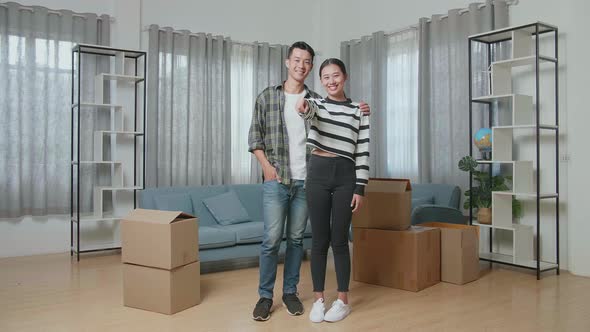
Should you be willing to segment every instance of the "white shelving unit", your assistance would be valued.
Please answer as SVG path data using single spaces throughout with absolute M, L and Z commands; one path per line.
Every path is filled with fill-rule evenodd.
M 472 120 L 473 103 L 488 104 L 489 120 L 492 131 L 492 160 L 478 160 L 479 164 L 484 165 L 502 164 L 511 166 L 513 182 L 511 191 L 492 192 L 492 221 L 491 225 L 479 224 L 474 218 L 470 208 L 470 223 L 488 229 L 490 235 L 489 252 L 480 252 L 480 259 L 492 262 L 512 265 L 536 270 L 538 279 L 541 272 L 555 269 L 559 274 L 559 165 L 556 161 L 556 176 L 555 192 L 541 192 L 539 171 L 540 167 L 540 142 L 539 135 L 541 130 L 555 131 L 555 154 L 557 162 L 559 133 L 558 116 L 558 56 L 557 52 L 558 32 L 556 27 L 540 22 L 488 32 L 469 37 L 470 124 Z M 488 56 L 491 57 L 491 46 L 504 42 L 511 42 L 510 58 L 497 61 L 488 58 L 488 68 L 490 68 L 490 95 L 473 97 L 472 84 L 472 43 L 482 43 L 488 46 Z M 556 262 L 540 262 L 540 216 L 539 207 L 541 199 L 556 199 Z M 555 124 L 540 124 L 540 109 L 539 68 L 542 63 L 554 64 L 555 80 Z M 536 199 L 537 208 L 537 221 L 536 226 L 520 224 L 514 221 L 512 215 L 512 203 L 514 198 Z M 522 131 L 526 134 L 534 136 L 536 144 L 536 160 L 515 160 L 513 151 L 515 131 Z M 535 73 L 535 92 L 530 95 L 513 93 L 513 68 L 524 66 L 532 68 Z M 502 254 L 492 250 L 492 236 L 494 232 L 510 232 L 512 236 L 512 251 L 510 255 Z M 500 111 L 511 111 L 511 125 L 493 125 L 491 112 L 495 111 L 494 106 L 499 110 L 507 101 L 511 106 Z M 554 56 L 540 55 L 539 40 L 543 33 L 554 34 L 555 52 Z M 470 141 L 474 130 L 470 125 Z M 473 156 L 473 148 L 470 144 L 470 155 Z
M 71 203 L 71 254 L 76 254 L 78 261 L 81 253 L 93 251 L 116 249 L 120 247 L 118 232 L 118 221 L 136 206 L 136 191 L 143 189 L 144 182 L 145 146 L 144 134 L 145 130 L 145 96 L 146 90 L 145 77 L 147 61 L 145 51 L 127 50 L 95 45 L 79 44 L 72 49 L 72 122 Z M 91 223 L 111 223 L 113 227 L 112 245 L 105 247 L 94 245 L 81 246 L 80 225 Z M 94 77 L 94 100 L 82 100 L 81 91 L 89 91 L 83 84 L 85 75 L 84 66 L 87 56 L 95 57 L 89 61 L 108 63 L 108 72 L 97 73 Z M 84 180 L 80 171 L 84 167 L 94 167 L 109 174 L 109 185 L 96 185 L 87 192 L 82 192 L 80 184 Z M 88 129 L 81 126 L 80 118 L 85 112 L 100 112 L 108 117 L 108 124 L 105 128 Z M 80 208 L 81 197 L 91 197 L 91 208 Z M 82 142 L 91 142 L 92 151 L 81 151 Z M 80 155 L 86 155 L 85 161 Z

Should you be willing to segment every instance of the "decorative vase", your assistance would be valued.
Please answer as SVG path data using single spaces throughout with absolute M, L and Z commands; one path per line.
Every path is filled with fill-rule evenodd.
M 478 210 L 477 217 L 478 223 L 483 224 L 491 224 L 492 220 L 492 215 L 491 208 L 479 208 Z
M 474 143 L 481 153 L 487 153 L 491 152 L 492 148 L 492 130 L 489 128 L 481 128 L 475 133 L 474 138 Z

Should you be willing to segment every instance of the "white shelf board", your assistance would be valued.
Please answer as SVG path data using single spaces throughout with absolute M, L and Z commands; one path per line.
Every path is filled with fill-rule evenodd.
M 496 160 L 477 160 L 477 163 L 482 164 L 514 164 L 518 162 L 520 161 L 512 161 L 506 160 L 502 161 Z
M 532 268 L 536 268 L 537 262 L 536 260 L 515 260 L 513 256 L 509 255 L 502 254 L 496 253 L 488 253 L 490 252 L 483 253 L 479 253 L 480 258 L 489 259 L 510 264 L 515 264 Z M 540 266 L 541 270 L 551 269 L 557 267 L 557 264 L 548 262 L 541 261 Z
M 534 24 L 539 24 L 539 32 L 542 33 L 547 32 L 553 30 L 557 30 L 558 27 L 539 21 L 524 25 L 513 27 L 508 27 L 504 28 L 481 33 L 470 36 L 467 38 L 482 42 L 496 42 L 506 40 L 510 40 L 512 37 L 512 31 L 516 30 L 519 31 L 523 31 L 527 32 L 531 34 L 531 37 L 535 33 L 536 29 Z
M 515 229 L 510 227 L 500 226 L 495 226 L 491 224 L 481 224 L 477 222 L 474 220 L 473 222 L 472 220 L 472 225 L 495 229 L 499 229 L 511 231 L 515 231 Z
M 119 53 L 124 53 L 128 57 L 135 58 L 146 54 L 146 52 L 140 50 L 120 49 L 112 47 L 100 45 L 79 43 L 79 44 L 74 45 L 73 50 L 79 47 L 82 51 L 91 52 L 104 55 L 111 55 L 113 56 Z
M 538 197 L 536 193 L 523 193 L 515 192 L 497 191 L 493 191 L 492 194 L 495 195 L 515 196 L 526 197 L 534 198 Z M 558 193 L 540 193 L 540 198 L 554 198 L 558 197 Z
M 102 218 L 96 217 L 95 215 L 91 214 L 81 214 L 80 217 L 80 221 L 83 222 L 88 222 L 109 221 L 117 221 L 122 219 L 125 217 L 116 217 L 109 214 L 105 214 Z M 73 219 L 76 220 L 76 215 L 74 215 Z
M 499 95 L 490 95 L 477 97 L 472 99 L 473 102 L 489 102 L 500 101 L 506 99 L 512 99 L 517 95 L 515 94 L 501 94 Z M 521 96 L 525 96 L 527 95 L 523 95 Z
M 529 124 L 527 125 L 515 125 L 499 126 L 495 126 L 491 128 L 493 129 L 536 129 L 536 125 L 534 124 Z M 541 124 L 538 126 L 542 129 L 558 129 L 558 126 L 553 125 L 549 125 Z
M 80 246 L 80 251 L 82 252 L 86 251 L 87 252 L 95 251 L 112 250 L 119 250 L 121 249 L 121 245 L 119 242 L 118 244 L 114 243 L 112 244 L 93 244 L 85 246 L 81 245 Z M 77 252 L 75 244 L 72 248 L 74 254 Z M 76 243 L 74 240 L 74 244 Z
M 124 191 L 135 190 L 139 190 L 143 189 L 143 188 L 139 186 L 125 187 L 111 187 L 107 186 L 101 187 L 103 186 L 99 186 L 95 187 L 96 190 L 109 191 Z
M 533 56 L 528 56 L 511 59 L 504 60 L 492 62 L 492 66 L 514 67 L 532 65 L 536 64 L 536 55 L 531 55 Z M 548 62 L 554 62 L 557 60 L 553 57 L 543 56 L 539 56 L 539 63 Z
M 500 94 L 498 95 L 489 95 L 481 96 L 473 98 L 472 99 L 473 102 L 490 102 L 506 100 L 514 99 L 516 97 L 527 97 L 531 98 L 532 97 L 528 95 L 518 94 Z
M 115 165 L 119 165 L 123 163 L 120 161 L 81 161 L 80 164 L 96 164 Z M 72 161 L 72 164 L 78 164 L 78 162 L 74 161 Z
M 137 76 L 128 75 L 112 74 L 106 73 L 102 73 L 97 75 L 98 77 L 102 77 L 103 80 L 113 80 L 127 82 L 137 82 L 142 81 L 145 79 L 143 77 Z
M 142 132 L 126 131 L 96 131 L 97 133 L 106 134 L 112 134 L 129 135 L 143 135 L 143 133 Z
M 512 224 L 512 227 L 503 226 L 499 226 L 491 224 L 482 224 L 477 222 L 477 218 L 475 216 L 472 221 L 472 225 L 477 226 L 485 227 L 487 228 L 500 229 L 510 231 L 517 231 L 523 227 L 533 227 L 531 226 L 515 223 Z
M 84 102 L 80 104 L 81 106 L 82 107 L 100 109 L 109 109 L 113 108 L 116 110 L 120 110 L 122 109 L 122 105 L 110 104 L 89 103 L 88 103 Z M 74 105 L 73 103 L 73 107 L 77 107 L 79 103 L 75 103 Z

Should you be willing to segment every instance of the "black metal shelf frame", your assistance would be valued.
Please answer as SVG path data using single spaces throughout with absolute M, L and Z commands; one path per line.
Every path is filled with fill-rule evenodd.
M 80 167 L 79 163 L 80 157 L 80 146 L 81 132 L 80 127 L 81 99 L 82 55 L 86 54 L 90 55 L 114 57 L 119 52 L 124 52 L 127 59 L 134 59 L 134 75 L 138 76 L 139 61 L 143 60 L 143 79 L 135 81 L 134 112 L 134 132 L 137 132 L 137 121 L 138 111 L 142 111 L 143 134 L 134 135 L 134 156 L 133 187 L 137 186 L 137 143 L 138 138 L 143 139 L 142 165 L 143 169 L 142 176 L 142 186 L 145 186 L 145 159 L 147 142 L 145 138 L 146 126 L 146 91 L 147 87 L 145 79 L 147 74 L 147 52 L 134 50 L 123 49 L 97 45 L 77 44 L 72 49 L 71 59 L 72 63 L 71 80 L 71 138 L 70 193 L 70 256 L 76 255 L 76 260 L 80 261 L 80 254 L 119 249 L 121 247 L 114 247 L 80 250 Z M 138 110 L 138 89 L 142 89 L 142 110 Z M 133 189 L 134 209 L 137 203 L 137 189 Z M 76 243 L 74 246 L 74 224 L 76 224 Z M 76 191 L 74 196 L 74 179 L 76 179 Z M 77 121 L 73 120 L 77 111 Z M 73 142 L 77 142 L 75 151 Z M 74 198 L 76 202 L 74 209 Z M 76 130 L 76 138 L 74 134 Z
M 535 41 L 534 52 L 535 60 L 534 64 L 535 70 L 535 97 L 536 101 L 535 112 L 536 165 L 536 169 L 540 170 L 540 130 L 549 129 L 555 132 L 555 191 L 556 195 L 552 197 L 555 201 L 556 267 L 542 269 L 540 255 L 541 242 L 540 202 L 543 198 L 540 191 L 540 172 L 536 171 L 536 268 L 523 265 L 509 263 L 492 259 L 480 258 L 481 260 L 523 268 L 535 270 L 538 281 L 542 272 L 553 270 L 559 275 L 560 262 L 559 255 L 559 128 L 559 82 L 558 75 L 559 68 L 558 45 L 558 27 L 541 22 L 512 27 L 471 36 L 468 38 L 469 108 L 469 155 L 473 157 L 473 146 L 471 142 L 473 135 L 473 103 L 479 103 L 488 104 L 488 124 L 493 124 L 492 102 L 477 100 L 473 99 L 473 85 L 472 43 L 484 43 L 487 48 L 488 69 L 492 62 L 492 46 L 512 39 L 505 34 L 509 34 L 513 31 L 522 30 L 530 32 Z M 554 126 L 543 125 L 539 124 L 540 118 L 540 61 L 550 59 L 540 55 L 539 37 L 543 34 L 553 34 L 554 46 L 554 58 L 546 62 L 554 64 L 555 103 Z M 469 207 L 469 223 L 472 224 L 473 218 L 473 206 Z M 492 229 L 489 231 L 489 249 L 492 253 Z M 473 177 L 470 173 L 469 188 L 473 187 Z M 492 170 L 489 166 L 490 177 Z

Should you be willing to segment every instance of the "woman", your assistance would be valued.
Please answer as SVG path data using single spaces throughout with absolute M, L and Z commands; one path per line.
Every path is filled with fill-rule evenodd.
M 313 322 L 329 321 L 334 322 L 344 319 L 352 310 L 348 302 L 348 289 L 350 278 L 350 257 L 348 244 L 349 232 L 352 214 L 360 208 L 363 200 L 364 188 L 368 181 L 369 169 L 369 119 L 361 113 L 358 103 L 354 103 L 344 94 L 344 85 L 347 79 L 346 67 L 341 60 L 333 58 L 324 61 L 320 67 L 321 82 L 328 95 L 325 99 L 300 99 L 297 105 L 297 111 L 311 124 L 307 142 L 313 149 L 308 165 L 306 184 L 307 201 L 312 227 L 312 247 L 311 268 L 315 299 L 309 318 Z M 331 243 L 333 251 L 338 288 L 338 298 L 325 313 L 324 293 L 327 253 Z

